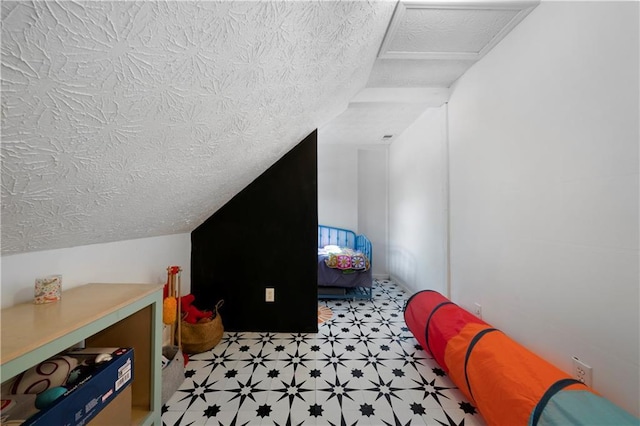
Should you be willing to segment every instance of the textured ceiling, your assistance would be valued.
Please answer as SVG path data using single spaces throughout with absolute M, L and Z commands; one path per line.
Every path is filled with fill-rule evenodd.
M 399 135 L 427 108 L 441 105 L 448 100 L 448 95 L 442 96 L 444 92 L 422 92 L 423 88 L 448 88 L 468 69 L 493 47 L 537 5 L 537 1 L 467 1 L 449 0 L 421 1 L 410 0 L 398 2 L 379 52 L 366 85 L 365 92 L 375 90 L 388 92 L 386 100 L 359 102 L 352 102 L 346 111 L 320 129 L 319 142 L 325 144 L 353 143 L 358 144 L 392 143 L 394 138 L 382 139 L 384 135 Z M 419 93 L 422 98 L 408 101 L 397 95 L 410 90 Z
M 423 103 L 361 103 L 352 105 L 342 114 L 320 129 L 318 137 L 321 144 L 350 144 L 363 145 L 375 143 L 382 144 L 389 144 L 394 137 L 401 133 L 419 117 L 427 108 Z M 389 134 L 392 138 L 383 138 Z
M 184 232 L 188 233 L 314 129 L 338 115 L 366 83 L 395 5 L 391 2 L 340 1 L 288 2 L 171 1 L 135 2 L 2 2 L 2 182 L 2 255 Z
M 1 242 L 3 255 L 177 233 L 190 232 L 317 127 L 321 143 L 380 143 L 384 134 L 399 135 L 425 109 L 446 102 L 450 85 L 516 25 L 535 5 L 536 1 L 359 1 L 227 1 L 48 1 L 2 1 L 1 139 Z
M 416 8 L 406 9 L 397 27 L 396 33 L 389 43 L 387 52 L 446 53 L 450 52 L 463 53 L 479 53 L 517 14 L 517 10 L 461 9 L 432 8 Z
M 537 5 L 538 1 L 465 1 L 451 0 L 419 1 L 409 0 L 398 3 L 366 87 L 449 87 L 469 68 L 483 56 L 505 36 Z
M 371 73 L 366 87 L 448 87 L 468 69 L 472 65 L 477 61 L 473 60 L 447 60 L 425 59 L 377 59 Z
M 388 30 L 379 52 L 379 57 L 386 59 L 427 59 L 450 60 L 469 59 L 478 60 L 494 46 L 529 13 L 537 5 L 538 1 L 466 1 L 452 0 L 418 1 L 410 0 L 408 1 L 399 1 Z
M 376 144 L 389 144 L 408 127 L 428 108 L 440 106 L 449 99 L 449 89 L 433 88 L 414 88 L 403 89 L 397 88 L 392 90 L 372 88 L 366 89 L 353 98 L 349 106 L 344 112 L 324 126 L 320 128 L 318 138 L 321 144 L 352 144 L 361 145 Z

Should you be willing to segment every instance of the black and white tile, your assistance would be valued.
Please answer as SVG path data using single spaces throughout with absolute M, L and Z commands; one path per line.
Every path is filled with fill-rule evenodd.
M 388 280 L 375 280 L 373 301 L 347 301 L 339 300 L 323 302 L 333 310 L 333 318 L 319 326 L 318 334 L 280 333 L 226 332 L 220 344 L 210 351 L 192 356 L 186 368 L 186 379 L 179 389 L 162 409 L 162 423 L 168 426 L 191 425 L 242 426 L 269 425 L 273 426 L 304 425 L 350 426 L 355 425 L 384 426 L 430 425 L 439 426 L 485 426 L 484 422 L 473 405 L 468 402 L 435 362 L 418 344 L 404 323 L 403 308 L 408 296 L 401 287 Z

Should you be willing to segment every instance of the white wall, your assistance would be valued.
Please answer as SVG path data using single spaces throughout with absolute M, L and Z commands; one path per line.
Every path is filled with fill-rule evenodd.
M 366 235 L 372 243 L 373 253 L 372 271 L 375 277 L 388 277 L 387 250 L 388 184 L 387 161 L 388 149 L 384 146 L 377 149 L 358 149 L 358 232 Z
M 387 254 L 387 145 L 342 144 L 343 145 L 318 143 L 318 220 L 320 224 L 353 230 L 357 233 L 364 233 L 372 241 L 374 257 L 373 272 L 376 277 L 388 277 Z
M 639 324 L 639 136 L 639 14 L 637 2 L 542 2 L 516 29 L 456 83 L 449 104 L 452 299 L 466 308 L 479 301 L 485 319 L 562 369 L 569 372 L 571 355 L 576 355 L 593 367 L 593 385 L 597 391 L 635 415 L 640 415 Z
M 358 228 L 357 169 L 357 147 L 350 145 L 342 145 L 324 144 L 318 143 L 318 218 L 319 224 L 354 230 Z
M 166 267 L 172 265 L 180 265 L 183 270 L 181 277 L 184 295 L 190 290 L 190 264 L 191 246 L 190 233 L 76 247 L 5 256 L 1 257 L 1 272 L 2 280 L 0 292 L 2 308 L 33 300 L 35 277 L 61 273 L 63 290 L 84 284 L 100 282 L 115 283 L 141 283 L 164 284 L 166 280 Z
M 391 277 L 409 290 L 432 289 L 446 294 L 446 159 L 446 106 L 430 109 L 419 117 L 417 121 L 401 134 L 390 146 L 389 159 L 389 269 Z

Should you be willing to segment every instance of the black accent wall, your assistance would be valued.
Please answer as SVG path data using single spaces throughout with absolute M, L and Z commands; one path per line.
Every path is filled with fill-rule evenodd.
M 308 136 L 265 172 L 192 232 L 191 277 L 191 291 L 196 297 L 196 306 L 202 309 L 211 309 L 219 299 L 224 299 L 225 303 L 221 311 L 225 330 L 236 331 L 317 332 L 317 130 Z M 275 289 L 275 302 L 265 302 L 265 290 L 268 286 Z

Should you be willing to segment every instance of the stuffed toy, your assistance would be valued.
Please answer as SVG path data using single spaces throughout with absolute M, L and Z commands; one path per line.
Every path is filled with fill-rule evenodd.
M 191 294 L 184 295 L 180 299 L 182 314 L 182 319 L 186 322 L 193 324 L 211 319 L 212 315 L 212 311 L 202 311 L 192 305 L 192 304 L 196 297 Z

